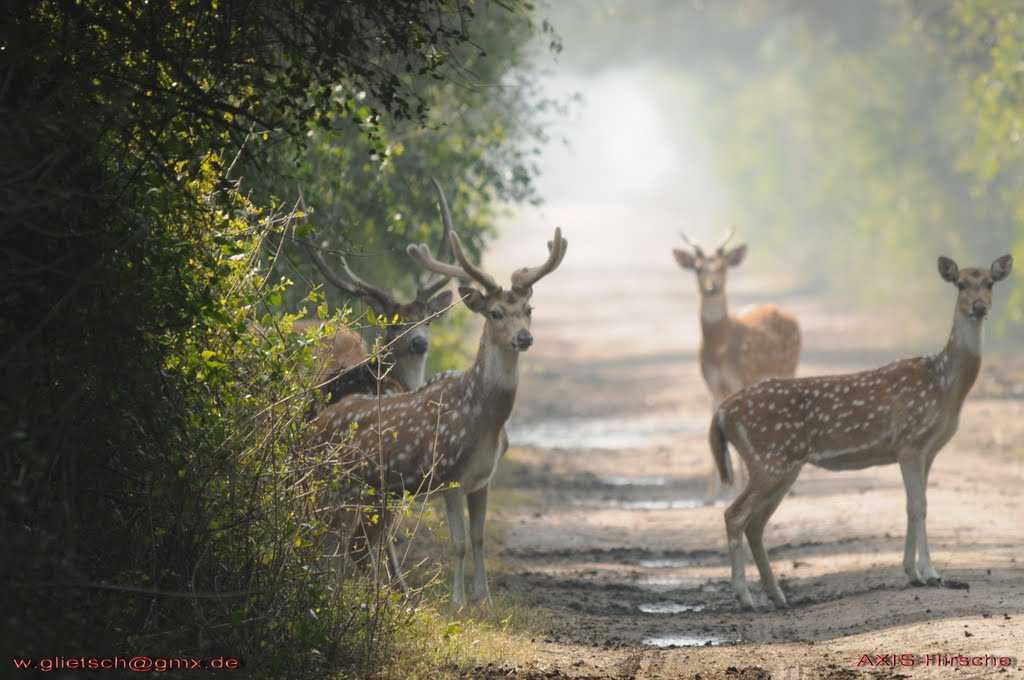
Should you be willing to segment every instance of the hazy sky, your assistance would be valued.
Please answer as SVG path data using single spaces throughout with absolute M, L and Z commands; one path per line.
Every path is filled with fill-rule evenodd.
M 520 266 L 520 258 L 535 253 L 554 226 L 561 226 L 573 244 L 572 259 L 565 265 L 590 270 L 652 268 L 659 271 L 675 268 L 669 250 L 680 241 L 678 230 L 685 229 L 694 239 L 711 240 L 719 238 L 727 221 L 727 204 L 720 185 L 711 173 L 705 146 L 697 138 L 687 111 L 667 111 L 657 95 L 659 90 L 657 74 L 642 67 L 583 75 L 564 68 L 544 80 L 546 93 L 561 100 L 579 92 L 583 101 L 572 104 L 570 115 L 551 130 L 555 140 L 547 146 L 540 161 L 541 175 L 536 184 L 545 202 L 541 207 L 522 206 L 499 225 L 500 237 L 488 256 L 495 266 Z

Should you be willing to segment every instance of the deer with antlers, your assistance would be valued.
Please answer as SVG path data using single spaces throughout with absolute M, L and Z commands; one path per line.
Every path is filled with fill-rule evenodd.
M 429 343 L 429 324 L 452 305 L 452 291 L 439 292 L 448 284 L 449 276 L 431 274 L 419 280 L 414 300 L 401 303 L 393 293 L 367 282 L 352 271 L 344 257 L 338 256 L 341 272 L 336 272 L 328 265 L 319 249 L 304 241 L 302 245 L 326 281 L 345 293 L 361 300 L 379 315 L 389 320 L 398 318 L 398 323 L 388 323 L 382 341 L 383 353 L 371 358 L 369 349 L 357 332 L 343 328 L 316 350 L 314 358 L 318 366 L 315 383 L 328 394 L 328 403 L 334 403 L 351 394 L 406 391 L 416 389 L 423 384 Z M 450 255 L 448 247 L 452 224 L 450 210 L 442 188 L 436 179 L 432 179 L 439 201 L 443 227 L 438 257 L 446 261 Z M 319 323 L 315 321 L 300 321 L 295 326 L 300 330 Z
M 702 339 L 699 356 L 702 375 L 711 396 L 713 413 L 727 396 L 766 377 L 791 377 L 795 375 L 799 358 L 801 341 L 799 324 L 796 319 L 772 305 L 760 305 L 737 316 L 729 314 L 726 299 L 727 269 L 738 266 L 744 259 L 747 251 L 745 243 L 726 251 L 726 246 L 733 236 L 733 231 L 708 256 L 701 247 L 693 243 L 682 233 L 683 239 L 692 250 L 674 249 L 673 254 L 680 268 L 695 271 L 701 301 L 700 312 Z M 717 495 L 718 478 L 713 469 L 709 478 L 709 496 Z
M 933 355 L 899 361 L 874 370 L 836 376 L 765 380 L 735 393 L 723 402 L 710 422 L 710 445 L 723 483 L 732 477 L 728 446 L 731 442 L 747 465 L 750 481 L 724 513 L 734 590 L 741 604 L 752 609 L 754 604 L 746 584 L 742 540 L 746 538 L 760 575 L 762 586 L 777 607 L 786 607 L 786 600 L 773 575 L 762 539 L 765 526 L 805 463 L 831 470 L 847 470 L 899 463 L 907 499 L 907 527 L 903 567 L 911 584 L 938 583 L 941 578 L 931 563 L 926 528 L 926 487 L 933 460 L 957 430 L 961 407 L 980 370 L 982 322 L 991 307 L 993 284 L 1006 278 L 1012 269 L 1012 256 L 1003 255 L 986 268 L 958 268 L 953 260 L 940 256 L 937 267 L 942 278 L 958 287 L 951 333 L 943 350 Z
M 418 390 L 375 398 L 355 395 L 323 410 L 315 420 L 325 441 L 334 446 L 340 458 L 360 466 L 362 480 L 385 492 L 424 492 L 443 490 L 453 549 L 452 600 L 458 607 L 465 603 L 465 560 L 466 544 L 465 509 L 468 504 L 470 538 L 474 560 L 472 599 L 490 600 L 484 561 L 484 526 L 489 485 L 497 465 L 509 445 L 504 427 L 514 404 L 517 390 L 519 354 L 532 346 L 530 301 L 535 283 L 559 267 L 568 245 L 557 228 L 545 263 L 537 267 L 519 269 L 512 275 L 510 290 L 504 290 L 495 279 L 471 262 L 454 232 L 449 238 L 459 266 L 437 261 L 423 245 L 409 247 L 408 252 L 423 268 L 441 275 L 476 282 L 482 289 L 466 285 L 458 288 L 466 307 L 485 318 L 476 359 L 467 371 L 446 373 L 434 377 Z

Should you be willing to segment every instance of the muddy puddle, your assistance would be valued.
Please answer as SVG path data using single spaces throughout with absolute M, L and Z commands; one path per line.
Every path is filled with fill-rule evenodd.
M 662 615 L 688 613 L 689 612 L 701 612 L 705 610 L 706 606 L 702 604 L 685 604 L 672 601 L 661 601 L 652 603 L 645 603 L 638 605 L 639 612 L 649 614 L 657 614 Z
M 621 498 L 573 498 L 572 504 L 581 507 L 597 507 L 639 511 L 678 510 L 706 507 L 724 507 L 724 502 L 718 501 L 706 501 L 701 498 L 668 498 L 662 499 L 652 498 L 625 499 Z
M 522 446 L 558 450 L 573 449 L 616 451 L 626 449 L 668 447 L 684 438 L 704 435 L 708 427 L 706 414 L 698 416 L 673 413 L 664 413 L 621 418 L 586 418 L 574 417 L 553 419 L 511 426 L 509 432 L 510 439 L 518 446 Z M 609 482 L 613 485 L 627 485 L 638 484 L 629 477 L 615 477 Z M 658 486 L 661 476 L 639 476 L 651 485 Z
M 728 645 L 736 644 L 741 641 L 737 638 L 733 638 L 711 635 L 681 635 L 672 634 L 644 638 L 641 643 L 646 646 L 660 648 L 683 647 L 702 647 Z

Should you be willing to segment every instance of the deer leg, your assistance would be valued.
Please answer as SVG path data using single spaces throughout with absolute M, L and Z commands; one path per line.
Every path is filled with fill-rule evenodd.
M 474 561 L 474 572 L 471 599 L 490 603 L 490 596 L 487 579 L 484 554 L 484 533 L 488 492 L 488 485 L 467 495 L 468 508 L 470 527 L 470 537 Z
M 925 457 L 923 463 L 924 469 L 921 493 L 924 506 L 924 514 L 917 537 L 918 557 L 918 571 L 928 584 L 939 584 L 942 578 L 931 563 L 930 553 L 926 527 L 927 501 L 926 497 L 928 480 L 935 453 Z
M 925 463 L 922 457 L 916 454 L 899 458 L 901 471 L 906 493 L 907 529 L 903 563 L 904 569 L 912 585 L 924 585 L 915 558 L 919 542 L 927 542 L 925 527 L 926 508 L 925 487 Z
M 733 457 L 732 464 L 734 479 L 734 484 L 735 488 L 742 488 L 747 485 L 749 478 L 749 474 L 745 462 L 741 456 L 737 455 Z
M 767 522 L 775 511 L 798 476 L 799 469 L 795 473 L 777 481 L 758 497 L 750 522 L 746 528 L 745 534 L 755 562 L 758 568 L 762 585 L 769 597 L 778 608 L 784 608 L 788 606 L 786 599 L 777 583 L 763 544 L 763 535 Z
M 404 577 L 400 560 L 397 553 L 395 542 L 392 536 L 387 536 L 388 546 L 389 567 L 392 578 L 397 581 L 400 588 L 404 594 L 409 594 L 409 589 Z
M 466 496 L 460 487 L 444 491 L 444 497 L 449 531 L 451 536 L 452 558 L 452 602 L 457 608 L 462 606 L 466 603 L 465 584 L 465 570 L 466 530 L 464 520 L 463 500 Z
M 364 521 L 363 525 L 365 542 L 365 548 L 370 558 L 373 577 L 375 583 L 380 583 L 382 575 L 382 558 L 387 551 L 387 558 L 390 562 L 390 525 L 391 521 L 389 512 L 385 509 L 376 523 Z M 388 572 L 388 565 L 383 565 L 383 571 Z
M 707 499 L 709 504 L 717 498 L 722 490 L 722 486 L 717 468 L 713 461 L 712 462 L 710 473 L 707 479 L 708 483 L 707 485 L 705 498 Z M 712 395 L 712 417 L 715 417 L 721 401 L 716 395 Z
M 747 486 L 725 511 L 725 519 L 731 570 L 731 580 L 736 597 L 744 608 L 751 609 L 755 608 L 753 600 L 746 583 L 745 574 L 745 556 L 743 548 L 743 538 L 745 529 L 751 518 L 752 506 L 751 500 L 752 488 L 755 481 L 752 477 Z

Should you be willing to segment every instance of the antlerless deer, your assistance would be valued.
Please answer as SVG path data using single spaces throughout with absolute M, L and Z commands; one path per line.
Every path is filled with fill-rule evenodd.
M 468 504 L 474 563 L 473 598 L 489 599 L 483 552 L 484 526 L 490 480 L 508 444 L 503 429 L 514 404 L 518 382 L 518 354 L 532 346 L 530 301 L 535 283 L 558 267 L 566 252 L 567 242 L 556 228 L 547 261 L 539 267 L 518 269 L 511 277 L 511 289 L 506 291 L 468 259 L 455 232 L 449 236 L 459 267 L 433 259 L 425 246 L 409 246 L 409 254 L 426 269 L 443 275 L 474 280 L 484 291 L 466 285 L 458 288 L 468 308 L 484 317 L 485 321 L 476 359 L 469 370 L 438 375 L 414 392 L 386 395 L 381 398 L 353 396 L 322 411 L 316 419 L 325 439 L 340 447 L 339 459 L 362 464 L 362 478 L 368 483 L 389 492 L 444 490 L 454 558 L 452 594 L 455 605 L 465 603 L 465 546 L 464 501 Z
M 742 605 L 753 608 L 753 601 L 745 580 L 742 541 L 745 535 L 760 574 L 762 585 L 776 606 L 786 607 L 786 599 L 775 580 L 762 540 L 765 526 L 806 462 L 833 471 L 899 463 L 907 497 L 907 528 L 903 566 L 910 583 L 937 582 L 941 579 L 931 563 L 926 528 L 926 486 L 933 459 L 956 432 L 962 404 L 980 369 L 983 320 L 991 306 L 993 284 L 1006 278 L 1012 269 L 1012 256 L 1003 255 L 986 268 L 959 268 L 949 257 L 938 258 L 939 275 L 958 289 L 950 336 L 943 350 L 933 355 L 903 360 L 874 370 L 835 376 L 766 380 L 737 392 L 725 400 L 713 416 L 709 433 L 710 443 L 722 481 L 729 484 L 733 475 L 727 447 L 731 442 L 747 465 L 749 483 L 725 512 L 733 588 Z

